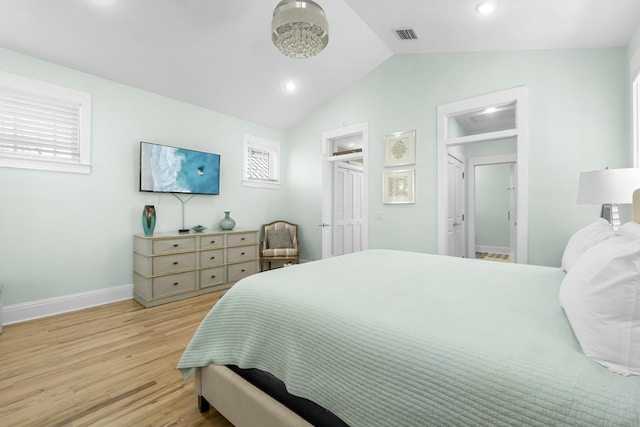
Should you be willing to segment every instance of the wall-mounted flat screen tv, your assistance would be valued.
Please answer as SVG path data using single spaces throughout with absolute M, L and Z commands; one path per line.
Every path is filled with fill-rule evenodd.
M 140 191 L 150 192 L 218 195 L 220 182 L 220 155 L 216 154 L 141 141 L 140 146 Z

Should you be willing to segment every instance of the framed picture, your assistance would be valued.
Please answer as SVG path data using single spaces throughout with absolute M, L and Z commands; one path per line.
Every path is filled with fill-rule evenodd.
M 384 167 L 416 164 L 415 163 L 416 141 L 415 142 L 416 130 L 399 132 L 384 136 Z
M 383 203 L 389 204 L 415 203 L 415 169 L 405 170 L 385 172 L 383 174 Z

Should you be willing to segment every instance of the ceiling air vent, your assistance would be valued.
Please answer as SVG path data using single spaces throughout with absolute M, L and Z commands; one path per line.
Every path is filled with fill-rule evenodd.
M 413 28 L 403 28 L 401 29 L 394 29 L 398 37 L 402 40 L 416 40 L 417 36 Z

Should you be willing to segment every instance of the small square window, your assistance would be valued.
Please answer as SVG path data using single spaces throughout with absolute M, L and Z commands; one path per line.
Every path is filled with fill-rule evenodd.
M 245 134 L 243 146 L 244 151 L 243 160 L 243 185 L 248 186 L 270 188 L 280 188 L 280 143 Z

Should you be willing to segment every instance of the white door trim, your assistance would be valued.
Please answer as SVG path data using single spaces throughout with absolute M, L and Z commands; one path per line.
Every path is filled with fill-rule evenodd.
M 333 166 L 334 162 L 347 160 L 350 158 L 362 158 L 363 166 L 363 189 L 362 212 L 363 216 L 362 231 L 362 250 L 368 249 L 368 123 L 362 123 L 322 132 L 323 179 L 322 198 L 322 221 L 320 225 L 322 236 L 322 259 L 332 257 L 332 234 L 331 227 L 333 212 Z M 333 156 L 332 146 L 334 140 L 361 134 L 363 144 L 362 153 L 354 153 L 353 155 Z
M 516 138 L 517 150 L 516 154 L 518 167 L 516 180 L 519 186 L 517 197 L 517 256 L 516 263 L 528 263 L 528 91 L 526 86 L 515 88 L 441 105 L 437 109 L 437 128 L 438 132 L 437 145 L 438 178 L 437 215 L 437 240 L 438 254 L 447 255 L 447 190 L 448 186 L 447 167 L 447 148 L 454 146 L 482 141 L 504 139 L 512 137 Z M 516 116 L 516 128 L 508 131 L 500 131 L 462 137 L 449 137 L 448 120 L 454 115 L 487 107 L 515 102 Z

